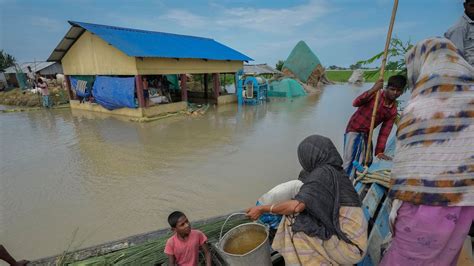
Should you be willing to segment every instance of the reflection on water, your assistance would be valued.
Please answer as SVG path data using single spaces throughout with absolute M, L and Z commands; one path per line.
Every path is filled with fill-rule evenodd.
M 138 123 L 94 113 L 60 110 L 5 114 L 0 115 L 1 156 L 0 165 L 0 240 L 18 257 L 36 258 L 59 253 L 69 245 L 74 229 L 79 228 L 72 249 L 166 227 L 166 216 L 173 210 L 183 210 L 191 220 L 227 213 L 253 205 L 258 197 L 274 185 L 297 177 L 299 170 L 295 148 L 303 138 L 315 132 L 333 138 L 338 149 L 342 149 L 343 135 L 347 120 L 353 111 L 351 99 L 368 87 L 327 86 L 321 95 L 314 95 L 298 99 L 274 101 L 266 105 L 238 108 L 235 104 L 212 109 L 203 117 L 175 117 L 148 123 Z

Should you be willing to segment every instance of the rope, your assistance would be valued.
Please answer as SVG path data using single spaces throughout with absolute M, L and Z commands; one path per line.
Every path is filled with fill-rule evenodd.
M 356 182 L 360 182 L 366 184 L 372 183 L 376 183 L 385 187 L 388 188 L 390 187 L 390 179 L 391 171 L 389 170 L 383 170 L 372 172 L 368 172 L 368 168 L 364 166 L 364 171 L 362 172 L 356 171 L 356 175 L 357 177 L 355 181 Z
M 391 18 L 387 35 L 386 40 L 384 51 L 379 78 L 383 78 L 384 76 L 385 67 L 388 55 L 388 51 L 392 34 L 394 24 L 398 5 L 398 0 L 395 0 L 393 6 Z M 373 136 L 373 132 L 375 123 L 375 119 L 377 111 L 380 95 L 380 91 L 377 91 L 376 93 L 374 106 L 372 114 L 369 134 L 368 138 L 368 142 L 365 159 L 365 165 L 369 160 L 370 152 L 372 148 L 371 145 L 371 141 Z

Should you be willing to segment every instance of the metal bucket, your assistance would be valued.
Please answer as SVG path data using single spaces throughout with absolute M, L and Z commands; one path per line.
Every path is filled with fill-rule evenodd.
M 231 266 L 246 266 L 251 265 L 268 266 L 272 266 L 271 255 L 271 251 L 269 241 L 269 233 L 267 228 L 261 224 L 252 222 L 239 225 L 228 231 L 224 236 L 220 238 L 217 247 L 219 253 L 224 260 Z M 265 236 L 263 240 L 255 243 L 255 247 L 251 246 L 246 246 L 252 250 L 247 251 L 243 254 L 237 253 L 236 254 L 225 251 L 226 245 L 231 241 L 235 241 L 238 239 L 248 239 L 257 233 Z M 230 215 L 222 227 L 223 228 L 228 219 L 234 215 Z M 221 230 L 221 236 L 222 236 L 222 228 Z

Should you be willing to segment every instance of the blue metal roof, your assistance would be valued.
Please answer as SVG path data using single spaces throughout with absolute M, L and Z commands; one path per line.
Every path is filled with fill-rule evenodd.
M 133 29 L 79 22 L 69 21 L 70 25 L 80 27 L 98 36 L 108 43 L 120 50 L 129 56 L 138 57 L 180 58 L 193 58 L 198 59 L 221 60 L 253 61 L 253 59 L 212 39 L 199 37 L 158 32 Z

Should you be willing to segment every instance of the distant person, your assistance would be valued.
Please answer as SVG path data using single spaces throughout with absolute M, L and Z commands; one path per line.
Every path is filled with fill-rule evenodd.
M 149 85 L 148 80 L 144 77 L 142 78 L 143 86 L 143 94 L 145 102 L 145 107 L 151 106 L 150 105 L 150 98 Z
M 390 217 L 395 217 L 393 239 L 380 265 L 456 265 L 462 247 L 474 218 L 474 126 L 473 122 L 474 114 L 474 68 L 467 63 L 453 44 L 445 38 L 432 38 L 420 42 L 406 53 L 406 61 L 411 98 L 404 109 L 397 132 L 397 144 L 391 176 L 389 197 L 394 199 Z
M 464 13 L 458 22 L 453 26 L 445 33 L 445 37 L 451 40 L 454 44 L 463 54 L 463 56 L 470 65 L 474 67 L 474 0 L 465 0 L 464 5 Z
M 358 108 L 349 120 L 344 137 L 344 152 L 343 157 L 344 161 L 343 168 L 352 180 L 355 173 L 352 162 L 357 161 L 362 165 L 371 163 L 372 159 L 372 154 L 369 158 L 369 162 L 365 162 L 365 154 L 368 141 L 373 141 L 368 139 L 370 128 L 372 114 L 375 102 L 375 96 L 377 91 L 381 91 L 377 111 L 374 128 L 381 124 L 381 126 L 375 148 L 375 154 L 377 158 L 385 160 L 391 160 L 390 157 L 384 154 L 386 142 L 390 134 L 397 115 L 397 104 L 396 100 L 401 96 L 406 85 L 406 78 L 402 75 L 394 75 L 389 78 L 387 86 L 383 91 L 383 79 L 379 79 L 370 90 L 363 93 L 353 101 L 353 106 Z
M 196 266 L 199 262 L 199 249 L 201 248 L 204 253 L 206 262 L 206 266 L 211 266 L 211 255 L 207 245 L 207 238 L 205 234 L 198 230 L 191 229 L 191 224 L 183 212 L 175 211 L 168 216 L 168 222 L 174 234 L 172 237 L 167 240 L 164 252 L 168 257 L 168 265 L 173 266 L 177 265 L 182 266 Z
M 36 76 L 34 72 L 32 70 L 30 66 L 27 66 L 27 72 L 26 74 L 29 88 L 34 88 L 35 86 L 35 80 L 36 80 L 35 76 Z
M 37 81 L 37 85 L 40 90 L 42 97 L 42 101 L 43 107 L 50 108 L 52 107 L 52 101 L 49 92 L 48 86 L 46 82 L 40 77 L 38 77 Z
M 6 262 L 10 265 L 15 266 L 21 266 L 26 265 L 30 262 L 28 260 L 24 260 L 16 261 L 9 253 L 3 245 L 0 245 L 0 259 Z

